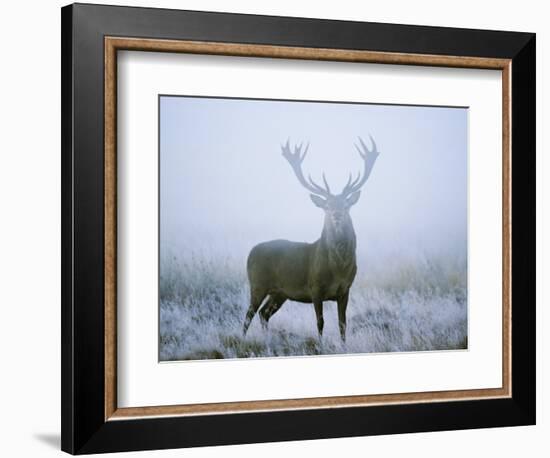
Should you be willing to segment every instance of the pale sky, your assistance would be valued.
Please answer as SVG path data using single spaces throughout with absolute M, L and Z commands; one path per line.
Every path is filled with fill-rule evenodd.
M 358 253 L 368 252 L 370 256 L 383 256 L 410 250 L 433 251 L 466 249 L 467 219 L 467 164 L 468 110 L 463 108 L 299 102 L 160 96 L 160 200 L 161 254 L 169 251 L 176 255 L 184 255 L 194 249 L 245 257 L 251 247 L 260 242 L 278 238 L 314 242 L 322 231 L 323 211 L 312 204 L 308 192 L 298 182 L 286 160 L 281 156 L 281 144 L 290 138 L 291 143 L 310 142 L 310 148 L 303 165 L 304 173 L 320 183 L 323 170 L 332 189 L 340 192 L 350 172 L 362 171 L 362 161 L 353 145 L 360 135 L 369 146 L 369 133 L 373 136 L 381 152 L 358 202 L 351 211 L 358 240 Z

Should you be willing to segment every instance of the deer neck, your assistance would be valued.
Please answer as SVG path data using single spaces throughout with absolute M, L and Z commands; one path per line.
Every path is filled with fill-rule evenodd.
M 356 237 L 351 217 L 343 224 L 340 230 L 337 230 L 327 217 L 324 226 L 321 238 L 322 245 L 327 252 L 328 261 L 330 266 L 339 270 L 351 268 L 355 265 Z

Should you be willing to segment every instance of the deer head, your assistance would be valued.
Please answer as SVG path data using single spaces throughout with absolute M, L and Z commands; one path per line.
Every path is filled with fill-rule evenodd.
M 363 173 L 359 172 L 354 180 L 351 173 L 347 182 L 340 194 L 332 194 L 324 172 L 322 175 L 324 186 L 317 185 L 309 175 L 306 181 L 302 171 L 302 165 L 310 145 L 308 143 L 302 153 L 302 144 L 295 146 L 292 153 L 288 139 L 282 147 L 282 154 L 288 161 L 301 185 L 311 192 L 310 198 L 315 205 L 325 211 L 325 221 L 336 234 L 342 233 L 347 227 L 351 227 L 351 221 L 348 210 L 359 200 L 361 187 L 366 183 L 379 152 L 373 138 L 369 135 L 373 148 L 368 148 L 361 138 L 359 138 L 359 145 L 355 145 L 364 164 Z

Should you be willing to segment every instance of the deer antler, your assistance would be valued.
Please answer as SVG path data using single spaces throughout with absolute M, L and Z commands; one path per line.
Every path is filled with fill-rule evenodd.
M 321 187 L 312 180 L 311 176 L 308 176 L 308 182 L 305 178 L 302 171 L 301 165 L 304 160 L 308 150 L 309 144 L 306 145 L 305 149 L 302 154 L 302 148 L 303 144 L 295 145 L 294 149 L 294 153 L 292 153 L 289 142 L 289 140 L 287 140 L 286 144 L 281 146 L 283 156 L 287 159 L 300 183 L 308 190 L 313 193 L 327 198 L 332 195 L 324 173 L 323 174 L 323 180 L 325 188 Z
M 363 176 L 359 173 L 356 179 L 352 181 L 352 175 L 350 174 L 348 181 L 340 195 L 346 196 L 359 190 L 366 182 L 371 172 L 373 166 L 379 154 L 376 144 L 372 136 L 369 135 L 372 145 L 372 149 L 369 149 L 361 138 L 359 136 L 359 140 L 361 148 L 355 144 L 355 146 L 364 162 L 364 169 Z

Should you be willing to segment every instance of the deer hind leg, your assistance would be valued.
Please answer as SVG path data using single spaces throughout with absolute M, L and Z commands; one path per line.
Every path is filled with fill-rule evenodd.
M 271 295 L 265 305 L 261 308 L 260 312 L 260 316 L 263 328 L 267 330 L 269 320 L 282 306 L 286 300 L 286 298 L 282 296 L 278 295 Z
M 341 338 L 344 344 L 346 340 L 346 313 L 349 296 L 349 290 L 344 294 L 338 298 L 337 303 L 338 311 L 339 327 Z
M 320 300 L 315 300 L 314 303 L 314 307 L 316 315 L 319 338 L 322 338 L 323 329 L 324 325 L 323 310 L 323 302 Z
M 251 298 L 250 305 L 245 318 L 243 326 L 243 336 L 245 336 L 252 320 L 254 316 L 262 304 L 262 303 L 267 295 L 267 292 L 260 292 L 252 290 L 251 293 Z

